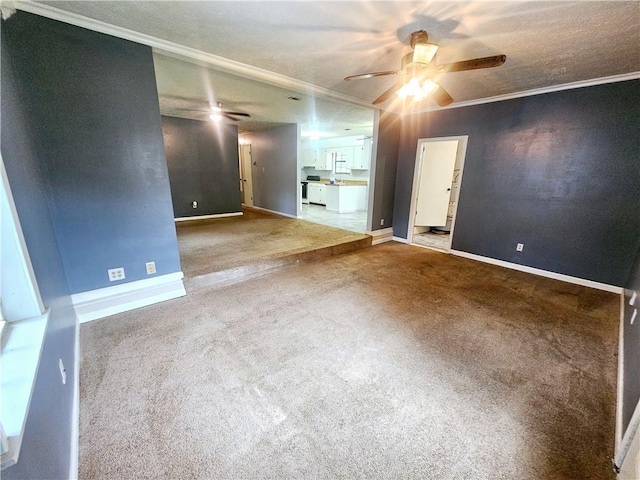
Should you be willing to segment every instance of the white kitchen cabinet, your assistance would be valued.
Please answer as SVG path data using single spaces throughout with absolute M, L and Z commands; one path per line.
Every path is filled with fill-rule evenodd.
M 319 149 L 309 148 L 311 149 L 303 149 L 301 153 L 302 157 L 301 158 L 301 165 L 304 169 L 304 167 L 310 167 L 315 168 L 317 163 L 317 159 L 319 155 Z
M 326 206 L 327 210 L 339 213 L 346 213 L 362 211 L 366 211 L 367 201 L 367 186 L 363 185 L 329 185 L 327 188 Z
M 352 169 L 361 170 L 367 170 L 370 168 L 371 146 L 371 141 L 368 139 L 364 139 L 364 145 L 360 146 L 353 147 L 353 156 Z
M 318 183 L 309 183 L 307 186 L 307 198 L 309 202 L 315 204 L 326 205 L 326 185 Z
M 315 167 L 318 169 L 335 171 L 337 173 L 347 173 L 349 172 L 344 170 L 350 170 L 353 164 L 354 152 L 354 147 L 347 146 L 345 147 L 332 147 L 323 149 L 321 155 L 323 158 L 320 162 L 323 168 Z M 336 171 L 336 162 L 338 162 L 337 167 L 340 171 Z
M 332 149 L 321 149 L 317 158 L 316 163 L 315 170 L 333 170 L 334 158 Z

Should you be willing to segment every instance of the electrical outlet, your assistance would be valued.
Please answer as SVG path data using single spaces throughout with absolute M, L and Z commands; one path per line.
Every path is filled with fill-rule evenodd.
M 383 226 L 384 224 L 384 219 L 381 219 L 380 221 L 380 225 Z
M 192 203 L 192 207 L 193 209 L 197 209 L 198 207 L 198 202 L 194 200 Z
M 59 362 L 58 364 L 61 376 L 62 384 L 66 384 L 66 370 L 64 366 L 64 364 L 61 358 L 59 358 Z
M 146 270 L 148 275 L 154 274 L 156 273 L 156 269 L 155 262 L 148 262 L 144 265 L 146 265 Z
M 516 247 L 516 251 L 521 252 L 522 252 L 524 248 L 524 244 L 522 243 L 518 243 Z
M 109 281 L 117 281 L 125 279 L 125 275 L 124 268 L 116 268 L 112 269 L 108 270 Z

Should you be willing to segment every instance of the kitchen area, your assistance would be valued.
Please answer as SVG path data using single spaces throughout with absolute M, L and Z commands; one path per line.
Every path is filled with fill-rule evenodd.
M 366 231 L 372 137 L 365 135 L 325 139 L 303 139 L 300 158 L 302 203 L 301 218 L 308 221 L 362 233 Z

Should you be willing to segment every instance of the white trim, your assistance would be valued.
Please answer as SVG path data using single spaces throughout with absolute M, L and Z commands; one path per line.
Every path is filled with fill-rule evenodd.
M 1 199 L 0 214 L 2 237 L 0 244 L 0 263 L 4 264 L 0 277 L 0 295 L 3 299 L 4 319 L 8 321 L 18 320 L 35 317 L 42 314 L 45 310 L 22 229 L 21 224 L 14 201 L 3 158 L 0 152 Z M 9 284 L 5 275 L 10 275 L 11 288 Z
M 410 243 L 406 240 L 408 239 L 400 238 L 402 237 L 393 236 L 392 239 L 394 241 L 406 244 Z
M 79 478 L 79 397 L 80 399 L 79 384 L 80 354 L 79 335 L 80 325 L 76 316 L 75 327 L 74 356 L 74 380 L 73 384 L 74 392 L 73 397 L 72 416 L 71 443 L 69 469 L 69 477 L 74 480 Z
M 183 283 L 183 272 L 178 272 L 90 291 L 74 294 L 71 297 L 78 319 L 82 323 L 157 303 L 186 295 Z
M 91 30 L 121 38 L 152 47 L 154 52 L 175 58 L 187 60 L 200 65 L 272 85 L 302 92 L 312 95 L 332 98 L 368 108 L 372 108 L 371 104 L 367 101 L 308 83 L 277 73 L 212 54 L 128 29 L 120 27 L 73 13 L 64 11 L 52 6 L 28 1 L 16 1 L 14 7 L 18 9 Z
M 388 242 L 393 240 L 393 230 L 391 226 L 387 228 L 378 230 L 371 231 L 367 231 L 366 234 L 372 236 L 372 245 L 376 245 L 382 243 Z
M 620 287 L 601 283 L 557 273 L 522 265 L 482 256 L 452 249 L 449 252 L 454 255 L 507 268 L 562 281 L 583 286 L 619 294 L 624 290 Z
M 620 316 L 619 333 L 618 356 L 617 387 L 616 417 L 615 434 L 615 451 L 617 452 L 620 447 L 623 432 L 622 431 L 623 402 L 624 386 L 624 337 L 625 315 L 625 297 L 624 293 L 620 297 Z
M 619 470 L 624 465 L 635 439 L 639 435 L 640 429 L 640 401 L 636 405 L 633 413 L 626 430 L 623 436 L 618 449 L 615 454 L 614 460 L 614 464 Z M 635 462 L 638 462 L 636 458 Z
M 230 213 L 216 214 L 196 216 L 184 217 L 178 217 L 173 220 L 176 222 L 181 222 L 195 220 L 201 220 L 208 219 L 221 218 L 237 216 L 242 216 L 244 212 L 232 212 Z
M 282 216 L 295 219 L 299 219 L 301 217 L 299 217 L 281 212 L 276 211 L 253 205 L 254 206 L 247 206 L 244 208 L 250 209 L 254 209 L 260 211 L 262 211 L 280 216 Z
M 379 109 L 375 109 L 371 143 L 370 158 L 369 179 L 368 183 L 369 189 L 368 188 L 367 210 L 366 229 L 373 229 L 373 216 L 376 185 L 376 179 L 378 151 L 378 146 L 380 122 L 380 115 L 381 113 Z
M 50 313 L 48 307 L 42 315 L 9 323 L 5 327 L 1 361 L 1 389 L 2 399 L 0 413 L 0 420 L 7 439 L 7 451 L 1 456 L 1 468 L 4 469 L 17 463 L 18 461 L 30 406 L 40 364 Z M 14 368 L 7 368 L 11 364 Z M 21 368 L 15 368 L 17 364 Z
M 640 71 L 636 71 L 628 73 L 573 82 L 545 87 L 506 94 L 460 102 L 457 102 L 445 107 L 431 106 L 414 113 L 420 113 L 466 107 L 532 96 L 574 89 L 638 79 L 640 78 Z

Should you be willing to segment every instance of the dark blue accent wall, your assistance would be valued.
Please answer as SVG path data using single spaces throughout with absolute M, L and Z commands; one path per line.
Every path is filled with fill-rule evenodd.
M 626 283 L 640 240 L 640 113 L 635 99 L 640 98 L 640 80 L 623 82 L 564 91 L 469 107 L 449 109 L 404 117 L 399 151 L 394 210 L 394 234 L 406 239 L 417 142 L 420 138 L 468 135 L 469 139 L 453 240 L 452 249 L 621 287 Z M 524 252 L 515 252 L 516 243 L 525 243 Z
M 2 472 L 2 479 L 53 478 L 70 478 L 69 466 L 72 440 L 72 418 L 76 353 L 75 348 L 76 318 L 72 305 L 52 218 L 53 198 L 40 153 L 44 150 L 36 129 L 24 107 L 28 101 L 29 88 L 15 72 L 15 63 L 21 59 L 15 56 L 14 43 L 16 39 L 12 34 L 12 21 L 19 23 L 23 14 L 17 14 L 7 22 L 2 21 L 1 50 L 1 109 L 3 114 L 0 137 L 1 151 L 25 239 L 43 302 L 51 311 L 38 373 L 18 463 Z M 65 386 L 61 383 L 57 359 L 62 359 L 66 367 L 68 380 Z M 5 365 L 4 368 L 20 368 L 19 365 Z
M 164 153 L 161 123 L 151 48 L 19 11 L 5 23 L 7 47 L 13 64 L 13 72 L 23 91 L 24 100 L 22 104 L 30 129 L 37 140 L 32 146 L 47 182 L 52 220 L 71 294 L 116 285 L 108 280 L 107 269 L 124 266 L 127 282 L 148 278 L 144 263 L 155 260 L 158 275 L 180 271 L 180 267 L 167 169 Z
M 162 121 L 165 151 L 169 174 L 174 213 L 177 218 L 183 217 L 242 212 L 239 179 L 238 129 L 236 125 L 192 120 L 163 116 Z M 197 202 L 198 208 L 194 209 L 192 205 L 193 200 Z

